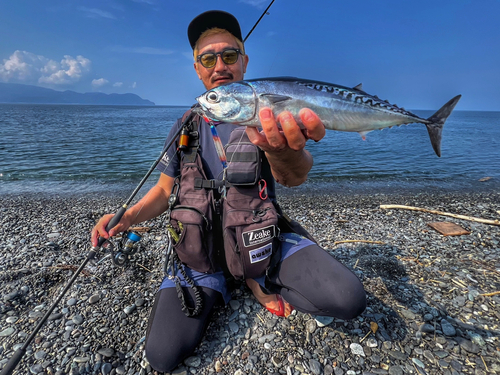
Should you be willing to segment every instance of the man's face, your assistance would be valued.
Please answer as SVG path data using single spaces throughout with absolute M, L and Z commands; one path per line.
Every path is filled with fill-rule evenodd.
M 242 80 L 248 63 L 248 55 L 239 55 L 238 60 L 235 64 L 227 65 L 223 62 L 221 56 L 217 55 L 217 64 L 211 68 L 206 68 L 199 62 L 195 62 L 194 66 L 199 78 L 203 83 L 207 90 L 214 88 L 226 83 Z M 207 36 L 200 40 L 198 44 L 199 50 L 198 56 L 204 53 L 216 53 L 221 52 L 227 49 L 239 49 L 235 37 L 230 34 L 223 33 L 215 35 Z

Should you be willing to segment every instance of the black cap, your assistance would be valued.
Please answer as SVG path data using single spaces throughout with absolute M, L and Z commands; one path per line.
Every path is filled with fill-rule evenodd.
M 212 10 L 203 13 L 194 18 L 188 26 L 188 36 L 192 49 L 194 49 L 195 45 L 202 33 L 209 29 L 217 27 L 226 30 L 242 42 L 242 38 L 240 26 L 236 18 L 228 12 L 217 10 Z

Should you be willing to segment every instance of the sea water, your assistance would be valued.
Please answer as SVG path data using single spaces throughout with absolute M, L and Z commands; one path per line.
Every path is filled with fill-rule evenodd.
M 61 105 L 0 104 L 0 194 L 33 193 L 81 193 L 132 191 L 161 153 L 167 134 L 174 123 L 189 107 L 154 106 L 150 107 Z M 405 190 L 412 189 L 457 190 L 500 190 L 500 112 L 479 112 L 455 110 L 447 121 L 442 134 L 441 158 L 437 157 L 432 149 L 425 125 L 413 124 L 370 132 L 364 142 L 359 134 L 327 130 L 325 138 L 317 143 L 309 141 L 307 147 L 314 157 L 314 165 L 304 186 L 313 190 L 378 192 L 386 189 Z M 144 189 L 155 183 L 160 174 L 154 172 Z M 412 111 L 425 119 L 434 111 Z

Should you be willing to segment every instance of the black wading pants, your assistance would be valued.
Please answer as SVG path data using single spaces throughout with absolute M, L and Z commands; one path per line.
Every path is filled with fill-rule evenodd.
M 284 259 L 271 278 L 271 291 L 282 295 L 284 299 L 299 311 L 315 315 L 330 316 L 342 319 L 350 319 L 354 318 L 363 312 L 366 306 L 366 296 L 361 282 L 351 271 L 318 246 L 314 244 L 306 247 Z M 222 299 L 221 293 L 203 286 L 203 295 L 204 307 L 202 313 L 195 317 L 188 317 L 182 312 L 180 303 L 175 288 L 161 289 L 157 294 L 150 318 L 145 346 L 146 356 L 152 367 L 156 370 L 162 372 L 169 372 L 176 368 L 184 359 L 191 355 L 202 339 L 208 324 L 210 314 L 218 299 Z M 191 295 L 193 290 L 187 289 Z

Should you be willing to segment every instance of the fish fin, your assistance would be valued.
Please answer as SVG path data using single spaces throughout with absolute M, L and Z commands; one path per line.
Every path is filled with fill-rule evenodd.
M 262 94 L 259 96 L 264 97 L 272 103 L 274 104 L 275 103 L 282 102 L 291 99 L 291 97 L 282 95 L 274 94 Z
M 361 91 L 363 91 L 362 84 L 361 82 L 360 84 L 359 84 L 354 87 L 353 88 L 353 89 Z
M 369 131 L 364 131 L 358 132 L 361 136 L 363 140 L 366 140 L 366 136 L 371 130 Z
M 458 95 L 449 101 L 442 107 L 437 112 L 427 119 L 428 123 L 426 125 L 429 135 L 432 146 L 434 150 L 438 157 L 442 156 L 440 148 L 441 144 L 442 131 L 444 124 L 446 120 L 449 116 L 460 99 L 462 95 Z

